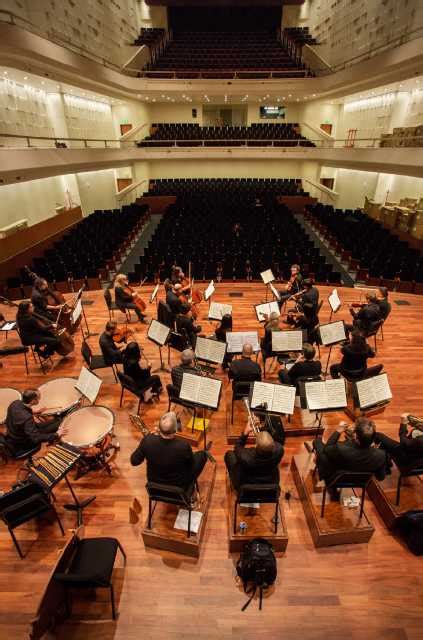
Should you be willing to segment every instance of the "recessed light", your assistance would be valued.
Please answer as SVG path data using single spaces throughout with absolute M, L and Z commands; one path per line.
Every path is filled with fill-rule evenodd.
M 6 71 L 2 72 L 5 74 L 3 75 L 8 75 L 8 72 Z
M 316 97 L 316 94 L 312 94 L 312 97 Z
M 24 78 L 22 79 L 27 80 L 28 78 L 28 76 L 24 76 Z
M 289 99 L 291 96 L 292 98 L 292 94 L 288 94 Z

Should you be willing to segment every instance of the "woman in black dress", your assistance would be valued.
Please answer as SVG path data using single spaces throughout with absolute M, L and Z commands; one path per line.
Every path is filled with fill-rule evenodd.
M 138 344 L 134 341 L 129 343 L 123 353 L 123 363 L 124 373 L 131 378 L 136 386 L 141 392 L 151 388 L 153 394 L 158 395 L 162 389 L 162 384 L 159 375 L 151 375 L 151 364 L 144 368 L 140 366 L 142 352 Z

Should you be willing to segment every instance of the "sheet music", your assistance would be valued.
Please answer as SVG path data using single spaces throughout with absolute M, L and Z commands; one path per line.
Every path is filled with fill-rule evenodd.
M 165 344 L 168 338 L 170 332 L 170 328 L 154 319 L 150 323 L 147 334 L 148 338 L 156 343 L 161 346 Z
M 211 302 L 209 307 L 208 318 L 212 320 L 221 320 L 224 315 L 232 315 L 232 305 L 228 304 L 224 304 L 215 302 Z
M 269 283 L 270 287 L 271 290 L 273 294 L 276 299 L 276 300 L 280 301 L 280 295 L 278 291 L 276 289 L 272 283 Z
M 277 413 L 293 414 L 294 410 L 295 396 L 296 390 L 294 386 L 281 385 L 261 382 L 254 382 L 251 403 L 251 408 L 259 407 L 262 405 L 267 405 L 267 410 Z
M 288 330 L 284 331 L 271 331 L 272 347 L 272 352 L 280 352 L 301 351 L 303 347 L 303 331 L 293 330 L 291 331 Z
M 160 285 L 161 284 L 157 283 L 151 295 L 150 299 L 150 303 L 154 302 L 155 299 L 158 293 Z
M 260 347 L 258 337 L 258 332 L 227 332 L 226 335 L 227 349 L 228 353 L 241 353 L 244 344 L 248 343 L 252 345 L 254 352 L 260 351 Z
M 220 342 L 216 340 L 197 336 L 195 348 L 195 354 L 197 358 L 208 361 L 218 364 L 222 364 L 226 351 L 226 343 Z
M 78 321 L 80 316 L 82 312 L 82 303 L 81 299 L 78 299 L 77 303 L 72 313 L 71 314 L 71 322 L 73 326 Z
M 188 524 L 189 514 L 188 510 L 184 509 L 179 509 L 174 525 L 174 529 L 180 529 L 178 530 L 188 531 Z M 191 515 L 190 528 L 191 533 L 197 534 L 199 530 L 203 514 L 198 511 L 191 511 Z
M 100 378 L 84 367 L 82 367 L 77 381 L 75 384 L 75 388 L 79 390 L 93 405 L 97 397 L 100 388 L 103 381 Z
M 272 302 L 255 305 L 256 315 L 257 315 L 257 319 L 261 322 L 265 320 L 264 314 L 269 318 L 271 313 L 275 312 L 280 317 L 280 312 L 279 307 L 276 301 L 272 301 Z
M 332 380 L 310 382 L 305 382 L 305 392 L 308 410 L 319 410 L 339 408 L 343 408 L 347 406 L 345 379 L 338 379 Z
M 332 293 L 328 296 L 328 301 L 333 312 L 335 313 L 338 311 L 342 304 L 338 294 L 337 289 L 333 289 Z
M 322 343 L 325 346 L 333 344 L 346 340 L 345 326 L 343 320 L 334 322 L 318 326 Z
M 218 406 L 221 387 L 221 381 L 213 378 L 203 377 L 195 374 L 183 373 L 182 383 L 179 397 L 190 402 L 204 406 L 211 407 L 216 409 Z
M 263 281 L 266 285 L 275 280 L 275 278 L 271 269 L 268 269 L 263 272 L 260 273 L 260 277 L 261 276 Z
M 386 373 L 376 376 L 356 382 L 359 404 L 360 408 L 365 408 L 392 399 L 392 393 L 389 384 L 387 375 Z
M 1 331 L 9 331 L 16 328 L 16 322 L 12 321 L 7 321 L 1 327 Z
M 206 289 L 204 293 L 204 297 L 205 301 L 207 301 L 215 291 L 214 281 L 212 279 L 211 281 Z

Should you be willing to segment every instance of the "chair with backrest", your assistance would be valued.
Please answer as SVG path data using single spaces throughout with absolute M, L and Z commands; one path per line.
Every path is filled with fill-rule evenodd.
M 170 331 L 167 341 L 168 351 L 168 363 L 170 363 L 170 357 L 171 349 L 174 349 L 180 353 L 190 346 L 187 342 L 186 336 L 181 334 L 174 331 Z
M 111 368 L 113 372 L 116 383 L 117 379 L 115 365 L 108 365 L 105 361 L 103 355 L 93 355 L 90 347 L 87 342 L 83 339 L 81 347 L 81 353 L 85 362 L 90 370 L 94 371 L 98 369 Z
M 20 557 L 24 557 L 13 531 L 21 525 L 49 511 L 53 513 L 58 523 L 62 533 L 64 535 L 63 527 L 53 504 L 40 486 L 28 482 L 15 488 L 8 492 L 0 496 L 0 517 L 7 527 Z
M 118 549 L 120 550 L 126 563 L 126 555 L 119 541 L 114 537 L 82 538 L 82 531 L 80 527 L 74 534 L 73 553 L 69 558 L 69 563 L 65 566 L 61 566 L 59 571 L 55 572 L 53 576 L 54 581 L 65 588 L 68 614 L 70 614 L 69 602 L 67 595 L 69 588 L 84 589 L 108 588 L 110 592 L 112 612 L 112 618 L 116 620 L 116 610 L 113 585 L 111 579 Z
M 397 486 L 396 499 L 395 505 L 397 506 L 400 504 L 400 493 L 403 479 L 411 477 L 416 477 L 423 476 L 423 458 L 417 460 L 410 465 L 406 466 L 398 466 L 399 474 Z
M 368 330 L 364 332 L 365 338 L 367 339 L 371 337 L 374 337 L 374 350 L 376 354 L 377 352 L 377 334 L 382 328 L 384 321 L 385 320 L 381 319 L 373 323 L 371 329 Z
M 33 460 L 32 456 L 40 451 L 41 447 L 41 443 L 34 444 L 28 449 L 16 453 L 13 451 L 11 449 L 7 442 L 5 435 L 0 434 L 0 458 L 1 456 L 6 464 L 9 458 L 11 458 L 18 461 L 22 460 L 26 460 L 29 465 L 33 465 Z
M 235 491 L 236 495 L 234 507 L 234 524 L 233 533 L 237 534 L 237 512 L 239 504 L 252 504 L 256 503 L 263 504 L 271 503 L 275 504 L 274 525 L 274 532 L 276 535 L 278 528 L 279 516 L 281 516 L 281 512 L 279 500 L 281 490 L 278 483 L 269 483 L 267 484 L 243 484 Z
M 372 478 L 373 474 L 372 472 L 362 472 L 338 471 L 333 477 L 325 481 L 323 492 L 321 510 L 320 516 L 323 518 L 324 516 L 327 488 L 336 489 L 340 489 L 347 488 L 356 489 L 361 489 L 360 509 L 359 514 L 359 521 L 362 517 L 364 509 L 364 503 L 366 490 Z
M 23 345 L 19 338 L 5 338 L 7 339 L 0 342 L 0 359 L 10 356 L 23 354 L 24 358 L 25 365 L 27 376 L 29 372 L 28 365 L 27 354 L 29 350 L 29 346 Z
M 149 498 L 149 510 L 148 515 L 147 528 L 151 530 L 152 518 L 156 505 L 159 502 L 184 507 L 188 512 L 188 522 L 187 537 L 191 536 L 191 514 L 193 509 L 192 500 L 195 488 L 198 493 L 198 485 L 195 480 L 187 489 L 181 487 L 152 482 L 147 482 L 146 487 Z
M 140 390 L 137 386 L 132 378 L 121 371 L 117 371 L 117 376 L 121 386 L 120 407 L 122 406 L 123 398 L 125 390 L 126 390 L 133 394 L 138 398 L 139 402 L 138 401 L 137 415 L 139 414 L 141 403 L 144 397 L 144 393 L 149 387 Z
M 167 326 L 173 330 L 175 324 L 175 320 L 169 305 L 162 301 L 158 301 L 157 316 L 158 321 Z
M 106 304 L 109 314 L 109 318 L 110 320 L 114 319 L 114 312 L 118 310 L 118 308 L 114 301 L 113 302 L 110 288 L 106 288 L 103 293 Z
M 250 393 L 251 386 L 254 381 L 236 381 L 234 380 L 232 384 L 231 414 L 231 423 L 233 423 L 234 403 L 236 400 L 240 400 L 249 397 Z M 255 380 L 260 381 L 261 378 L 258 375 Z

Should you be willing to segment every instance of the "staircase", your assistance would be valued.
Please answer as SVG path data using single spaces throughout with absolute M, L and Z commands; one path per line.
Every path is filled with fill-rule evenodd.
M 150 220 L 138 238 L 123 262 L 120 267 L 120 271 L 127 274 L 135 271 L 135 265 L 140 261 L 140 257 L 144 256 L 144 252 L 155 232 L 162 218 L 162 214 L 156 214 L 151 216 Z

